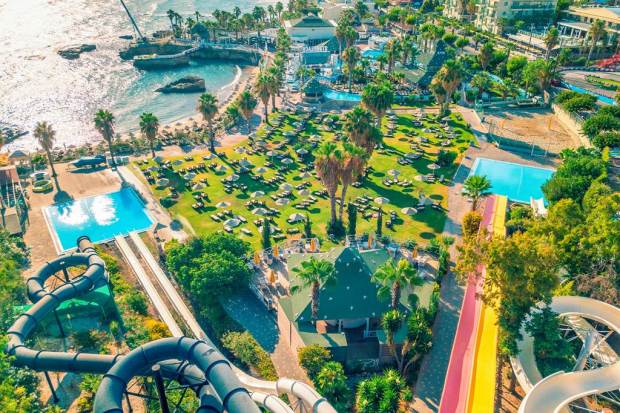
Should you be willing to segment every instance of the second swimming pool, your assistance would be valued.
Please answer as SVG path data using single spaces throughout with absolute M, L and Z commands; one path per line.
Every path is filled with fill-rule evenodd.
M 77 238 L 85 234 L 95 243 L 111 239 L 118 235 L 125 235 L 132 231 L 142 231 L 147 229 L 152 225 L 152 221 L 146 212 L 143 204 L 133 189 L 126 188 L 117 192 L 74 200 L 65 203 L 52 205 L 44 209 L 44 213 L 63 251 L 75 248 Z
M 509 200 L 517 202 L 529 203 L 531 198 L 537 199 L 544 198 L 542 190 L 542 185 L 550 178 L 554 171 L 553 169 L 549 169 L 529 166 L 515 163 L 500 161 L 484 158 L 477 158 L 474 163 L 471 170 L 470 175 L 486 176 L 490 181 L 492 185 L 491 192 L 495 194 L 507 196 Z

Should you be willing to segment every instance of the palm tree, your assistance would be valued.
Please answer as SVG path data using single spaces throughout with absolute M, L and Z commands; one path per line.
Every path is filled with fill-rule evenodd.
M 100 109 L 95 115 L 94 119 L 95 127 L 102 136 L 107 143 L 109 148 L 110 154 L 110 162 L 112 167 L 115 167 L 114 153 L 113 151 L 112 144 L 114 136 L 114 123 L 115 119 L 113 114 L 107 110 Z
M 248 127 L 248 131 L 251 131 L 251 118 L 257 105 L 257 100 L 251 92 L 246 90 L 239 95 L 238 100 L 238 107 L 242 116 L 246 120 Z
M 302 261 L 300 265 L 292 270 L 297 274 L 301 285 L 293 285 L 291 288 L 291 294 L 299 293 L 304 288 L 311 287 L 311 316 L 313 321 L 318 320 L 319 300 L 320 287 L 325 284 L 335 282 L 335 269 L 333 264 L 325 260 L 320 260 L 312 257 L 308 260 Z
M 368 159 L 368 154 L 364 148 L 351 143 L 344 143 L 343 145 L 344 151 L 342 165 L 340 172 L 340 178 L 342 185 L 341 196 L 341 200 L 339 208 L 339 219 L 342 220 L 343 213 L 347 189 L 354 181 L 358 176 L 362 174 Z
M 159 121 L 157 117 L 153 114 L 148 112 L 144 112 L 140 117 L 140 130 L 148 142 L 153 158 L 155 158 L 154 144 L 158 133 L 159 127 Z
M 390 296 L 390 305 L 392 310 L 397 310 L 400 302 L 401 294 L 403 289 L 422 285 L 423 281 L 414 267 L 406 259 L 401 259 L 396 263 L 393 259 L 387 262 L 376 270 L 372 277 L 373 282 L 381 285 L 376 293 L 380 299 L 384 299 Z
M 277 110 L 276 105 L 276 98 L 279 94 L 279 91 L 282 85 L 282 78 L 284 67 L 283 65 L 274 65 L 267 70 L 270 79 L 269 84 L 269 92 L 271 96 L 272 100 L 272 112 L 275 112 Z
M 465 196 L 472 201 L 472 210 L 476 210 L 478 205 L 479 201 L 484 198 L 491 194 L 490 190 L 492 185 L 488 178 L 485 176 L 474 175 L 467 178 L 464 183 L 462 192 L 464 196 Z
M 345 49 L 343 53 L 343 60 L 347 68 L 348 74 L 348 87 L 350 93 L 352 88 L 352 83 L 353 73 L 355 66 L 359 60 L 361 55 L 359 51 L 356 47 L 352 46 Z
M 255 86 L 257 95 L 263 104 L 264 108 L 265 123 L 269 124 L 268 114 L 269 112 L 268 107 L 272 89 L 271 84 L 273 81 L 270 76 L 264 73 L 261 73 L 258 78 Z
M 395 39 L 392 39 L 385 44 L 384 52 L 387 58 L 388 68 L 388 74 L 392 71 L 395 62 L 398 58 L 400 54 L 400 45 L 399 41 Z
M 34 136 L 39 144 L 43 149 L 46 153 L 52 174 L 52 177 L 56 178 L 57 174 L 54 167 L 53 160 L 51 152 L 53 148 L 55 142 L 55 138 L 56 132 L 53 130 L 52 125 L 44 121 L 36 124 L 34 132 Z
M 215 153 L 215 132 L 212 125 L 213 119 L 217 116 L 218 112 L 218 102 L 217 98 L 213 95 L 209 93 L 203 93 L 199 98 L 197 108 L 208 125 L 209 130 L 208 132 L 208 136 L 210 147 L 211 152 Z
M 591 25 L 588 34 L 590 38 L 590 48 L 587 59 L 586 66 L 590 62 L 592 54 L 595 48 L 597 43 L 602 36 L 605 32 L 604 22 L 600 20 L 595 20 Z
M 372 153 L 377 143 L 381 142 L 381 133 L 373 124 L 373 116 L 370 111 L 360 106 L 356 106 L 355 108 L 346 114 L 344 118 L 343 129 L 347 134 L 350 141 L 365 149 L 369 157 Z
M 490 42 L 486 42 L 482 47 L 479 53 L 478 59 L 483 70 L 486 71 L 489 64 L 490 64 L 494 54 L 494 48 L 492 43 Z
M 391 108 L 394 98 L 394 93 L 389 82 L 383 82 L 381 83 L 374 83 L 366 86 L 362 94 L 362 104 L 374 114 L 377 119 L 377 126 L 380 127 L 382 119 L 387 110 Z
M 439 71 L 436 74 L 433 81 L 438 81 L 445 92 L 445 98 L 441 105 L 441 113 L 444 114 L 448 111 L 450 100 L 455 90 L 460 86 L 464 73 L 462 65 L 456 61 L 451 59 L 446 61 Z
M 547 32 L 543 40 L 545 44 L 546 48 L 546 54 L 544 58 L 549 59 L 551 53 L 554 47 L 558 45 L 559 37 L 559 30 L 555 26 L 551 26 Z
M 335 225 L 337 220 L 336 211 L 336 194 L 340 180 L 340 172 L 342 168 L 343 155 L 339 147 L 334 142 L 324 142 L 317 150 L 315 154 L 315 167 L 319 178 L 327 190 L 330 200 L 331 226 Z

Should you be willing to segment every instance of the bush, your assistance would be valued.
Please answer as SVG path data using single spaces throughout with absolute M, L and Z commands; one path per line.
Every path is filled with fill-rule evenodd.
M 144 316 L 148 314 L 148 304 L 142 292 L 136 290 L 129 292 L 123 296 L 121 301 L 132 311 Z
M 620 132 L 616 131 L 606 131 L 608 132 L 603 132 L 598 135 L 592 140 L 592 144 L 596 147 L 601 150 L 606 147 L 614 148 L 615 147 L 620 147 Z
M 462 226 L 462 230 L 464 238 L 469 238 L 477 235 L 478 231 L 479 231 L 482 220 L 482 216 L 478 212 L 474 211 L 470 211 L 464 216 Z
M 581 93 L 575 91 L 569 90 L 563 90 L 555 97 L 554 102 L 558 104 L 561 104 L 576 97 L 578 97 L 582 95 Z
M 620 130 L 620 118 L 601 109 L 598 113 L 585 120 L 582 125 L 582 132 L 591 139 L 593 139 L 598 135 L 606 131 L 615 131 Z
M 229 332 L 222 337 L 222 344 L 227 349 L 240 361 L 245 365 L 253 368 L 264 380 L 274 381 L 279 379 L 268 353 L 262 348 L 250 333 L 246 332 Z
M 145 327 L 148 333 L 149 340 L 152 341 L 171 336 L 171 334 L 166 324 L 160 321 L 155 319 L 150 318 L 145 321 Z
M 314 383 L 317 390 L 320 394 L 328 400 L 337 411 L 347 411 L 350 405 L 349 390 L 346 382 L 347 378 L 345 374 L 342 364 L 334 361 L 328 361 L 322 368 L 318 374 Z
M 384 374 L 372 376 L 371 378 L 362 381 L 359 385 L 356 394 L 356 411 L 359 413 L 374 413 L 378 412 L 387 413 L 396 413 L 400 411 L 400 407 L 401 401 L 411 397 L 411 393 L 406 393 L 407 387 L 406 382 L 396 370 L 387 370 Z
M 318 345 L 314 344 L 301 348 L 298 352 L 299 364 L 306 372 L 311 380 L 314 380 L 326 363 L 331 360 L 331 353 L 326 349 Z
M 438 154 L 438 159 L 437 161 L 439 165 L 444 166 L 449 166 L 454 162 L 457 157 L 457 153 L 452 151 L 446 150 L 441 149 Z
M 563 102 L 561 105 L 563 109 L 570 113 L 575 113 L 583 111 L 589 111 L 595 108 L 596 104 L 597 98 L 591 95 L 587 94 L 582 94 Z

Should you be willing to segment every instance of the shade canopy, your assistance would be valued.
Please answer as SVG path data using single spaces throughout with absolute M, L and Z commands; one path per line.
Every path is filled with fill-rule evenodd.
M 261 191 L 254 191 L 256 192 L 252 192 L 250 196 L 252 197 L 250 198 L 259 198 L 264 196 L 265 194 L 265 192 Z
M 218 208 L 226 208 L 230 206 L 231 204 L 228 202 L 226 201 L 222 201 L 216 204 L 217 209 Z
M 304 214 L 298 213 L 294 213 L 289 216 L 289 221 L 292 222 L 297 222 L 304 221 L 306 218 Z
M 378 197 L 374 199 L 374 202 L 379 205 L 385 205 L 390 203 L 389 199 L 384 197 Z

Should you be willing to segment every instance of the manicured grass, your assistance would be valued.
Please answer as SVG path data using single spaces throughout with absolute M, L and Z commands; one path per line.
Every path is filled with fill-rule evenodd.
M 442 139 L 433 132 L 427 133 L 421 129 L 439 126 L 435 120 L 425 119 L 421 127 L 413 127 L 413 115 L 398 115 L 394 136 L 384 138 L 384 148 L 375 151 L 369 163 L 373 169 L 360 188 L 350 187 L 347 193 L 347 200 L 354 200 L 357 196 L 368 195 L 373 199 L 380 196 L 388 198 L 391 202 L 384 208 L 384 225 L 388 218 L 389 211 L 396 211 L 398 218 L 393 229 L 384 228 L 383 233 L 399 241 L 411 239 L 425 243 L 442 232 L 445 221 L 447 188 L 445 184 L 424 182 L 416 179 L 418 175 L 432 173 L 428 165 L 436 161 Z M 237 153 L 240 147 L 249 148 L 247 141 L 234 147 L 219 150 L 225 157 L 206 160 L 201 157 L 209 152 L 192 154 L 194 160 L 186 161 L 182 155 L 169 160 L 184 160 L 178 165 L 173 166 L 174 171 L 163 170 L 180 195 L 175 204 L 168 208 L 171 215 L 185 225 L 190 225 L 189 233 L 203 234 L 224 229 L 222 222 L 216 222 L 209 216 L 220 211 L 214 205 L 221 201 L 230 202 L 233 213 L 245 217 L 248 223 L 236 228 L 234 232 L 251 243 L 256 248 L 260 248 L 260 233 L 252 221 L 263 218 L 253 215 L 245 205 L 253 191 L 262 191 L 267 194 L 260 199 L 269 207 L 278 209 L 281 214 L 273 219 L 285 234 L 288 228 L 298 228 L 301 232 L 288 238 L 299 238 L 303 232 L 303 223 L 291 224 L 285 222 L 292 213 L 302 213 L 310 216 L 314 234 L 319 237 L 324 248 L 334 244 L 326 238 L 326 225 L 329 219 L 329 199 L 321 198 L 306 210 L 297 209 L 293 206 L 304 199 L 294 189 L 290 204 L 279 207 L 269 196 L 282 192 L 278 187 L 282 183 L 272 186 L 253 180 L 249 174 L 241 174 L 237 183 L 247 185 L 247 192 L 236 189 L 230 194 L 224 191 L 223 179 L 234 172 L 230 161 L 248 159 L 257 169 L 271 159 L 276 167 L 283 166 L 279 160 L 260 153 L 255 154 Z M 320 135 L 323 140 L 337 138 L 334 132 L 326 132 L 316 120 L 311 120 L 302 132 L 282 148 L 279 152 L 297 161 L 281 173 L 287 182 L 294 186 L 307 182 L 311 182 L 310 192 L 323 189 L 322 184 L 314 177 L 305 180 L 299 177 L 300 169 L 313 164 L 312 145 L 308 139 L 313 135 Z M 198 173 L 193 182 L 206 178 L 209 185 L 202 191 L 208 194 L 210 201 L 199 211 L 192 208 L 194 201 L 192 190 L 186 187 L 184 179 L 175 171 L 204 162 L 208 165 L 213 162 L 227 166 L 226 172 L 218 174 L 211 169 Z M 446 149 L 462 153 L 474 138 L 464 121 L 457 119 L 457 115 L 452 115 L 449 123 L 457 136 Z M 426 154 L 411 165 L 401 166 L 396 160 L 411 151 L 412 133 L 419 137 L 427 137 L 430 142 L 420 145 Z M 275 130 L 271 137 L 265 139 L 267 150 L 286 141 L 282 133 L 294 129 L 293 124 L 301 119 L 299 115 L 287 114 L 281 126 Z M 420 193 L 441 204 L 443 210 L 436 210 L 427 206 L 425 210 L 413 216 L 405 216 L 400 210 L 406 207 L 416 207 Z M 382 183 L 391 168 L 401 171 L 399 179 L 412 181 L 412 186 L 405 188 L 395 185 L 388 187 Z M 357 223 L 357 234 L 375 232 L 376 218 L 364 219 L 359 212 Z M 458 166 L 458 159 L 453 165 L 436 170 L 436 175 L 450 179 Z M 159 189 L 151 185 L 151 189 L 158 199 L 169 196 L 170 188 Z M 311 152 L 302 159 L 295 151 L 303 146 Z M 268 179 L 273 177 L 279 172 L 273 168 L 269 168 L 263 176 Z M 156 164 L 151 160 L 147 165 L 141 164 L 133 166 L 144 170 Z M 265 136 L 264 125 L 256 134 L 258 140 Z M 250 230 L 252 235 L 242 234 L 241 227 Z M 388 123 L 386 118 L 382 127 L 385 133 Z M 343 219 L 346 225 L 346 210 Z
M 592 84 L 609 90 L 616 90 L 620 89 L 620 81 L 615 80 L 592 75 L 589 75 L 585 77 L 587 81 Z

